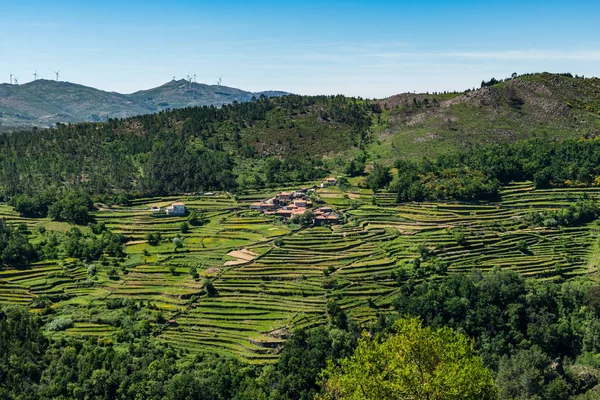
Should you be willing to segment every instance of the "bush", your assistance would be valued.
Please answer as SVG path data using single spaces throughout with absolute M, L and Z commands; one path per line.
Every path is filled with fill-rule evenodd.
M 219 293 L 218 292 L 213 283 L 211 279 L 205 278 L 203 282 L 204 288 L 206 292 L 209 297 L 213 297 L 217 295 Z
M 108 272 L 108 275 L 109 279 L 118 279 L 118 272 L 116 268 L 112 267 Z
M 196 268 L 197 267 L 191 266 L 190 265 L 188 273 L 189 272 L 190 276 L 191 275 L 193 279 L 198 279 L 199 277 L 199 275 Z
M 183 247 L 183 240 L 181 238 L 177 237 L 172 240 L 172 244 L 173 243 L 175 250 L 176 250 Z
M 71 319 L 63 317 L 59 317 L 51 321 L 48 325 L 47 329 L 54 332 L 63 331 L 74 326 L 73 322 Z
M 149 245 L 150 244 L 151 246 L 155 246 L 159 244 L 162 240 L 162 236 L 160 232 L 156 232 L 154 233 L 150 233 L 146 234 L 145 238 Z
M 180 231 L 184 234 L 188 233 L 190 228 L 187 222 L 184 222 L 180 224 Z
M 196 211 L 192 211 L 188 217 L 188 223 L 193 226 L 201 226 L 205 223 L 205 219 L 202 213 L 197 213 Z
M 457 229 L 452 232 L 452 235 L 454 239 L 459 246 L 462 246 L 466 244 L 466 236 L 463 230 Z

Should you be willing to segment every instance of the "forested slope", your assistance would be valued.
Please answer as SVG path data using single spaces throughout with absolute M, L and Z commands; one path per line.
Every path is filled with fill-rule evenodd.
M 121 120 L 112 119 L 105 123 L 85 123 L 73 125 L 60 125 L 55 129 L 0 135 L 0 191 L 5 197 L 20 193 L 33 194 L 43 190 L 83 189 L 92 194 L 112 193 L 155 194 L 209 190 L 234 190 L 237 186 L 237 175 L 248 174 L 247 184 L 257 184 L 306 180 L 321 176 L 326 173 L 322 167 L 321 158 L 324 154 L 360 148 L 367 141 L 370 122 L 369 106 L 343 97 L 309 97 L 289 96 L 271 100 L 264 96 L 258 100 L 246 103 L 237 103 L 219 108 L 213 106 L 178 109 Z

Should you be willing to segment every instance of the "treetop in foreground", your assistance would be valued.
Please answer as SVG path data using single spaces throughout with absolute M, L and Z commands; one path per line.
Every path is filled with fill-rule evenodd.
M 365 337 L 361 339 L 353 356 L 341 360 L 339 366 L 330 362 L 327 369 L 322 373 L 324 393 L 318 398 L 322 400 L 343 399 L 454 399 L 459 400 L 471 399 L 476 400 L 495 399 L 497 392 L 491 373 L 484 366 L 480 358 L 474 355 L 471 341 L 465 336 L 455 332 L 450 328 L 445 327 L 435 330 L 421 325 L 421 320 L 417 318 L 402 318 L 394 324 L 394 334 L 382 341 Z

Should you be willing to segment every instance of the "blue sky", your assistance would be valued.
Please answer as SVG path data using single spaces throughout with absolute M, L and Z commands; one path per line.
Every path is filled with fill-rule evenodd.
M 600 65 L 600 9 L 593 1 L 502 1 L 258 1 L 80 1 L 0 0 L 0 81 L 8 82 L 11 71 L 23 83 L 32 80 L 35 70 L 43 78 L 54 78 L 53 71 L 60 70 L 60 79 L 108 90 L 126 93 L 161 85 L 175 76 L 179 79 L 194 73 L 198 82 L 213 83 L 222 75 L 224 85 L 250 90 L 282 90 L 303 94 L 342 94 L 366 97 L 382 97 L 402 92 L 460 90 L 478 85 L 482 79 L 505 77 L 514 72 L 568 72 L 597 77 Z

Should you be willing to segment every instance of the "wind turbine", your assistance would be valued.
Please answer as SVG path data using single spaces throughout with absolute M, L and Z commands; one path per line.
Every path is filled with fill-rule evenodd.
M 10 73 L 10 83 L 12 86 L 13 82 L 13 75 L 14 74 Z
M 13 77 L 15 85 L 18 85 L 18 77 L 14 76 Z
M 194 83 L 196 83 L 196 73 L 195 75 L 194 73 L 193 78 Z
M 222 75 L 218 78 L 217 83 L 217 85 L 221 86 L 222 80 Z
M 37 70 L 36 70 L 33 75 L 34 77 L 34 81 L 37 80 L 38 74 L 37 75 Z
M 54 71 L 54 72 L 56 75 L 56 80 L 58 83 L 59 79 L 59 75 L 60 71 Z

